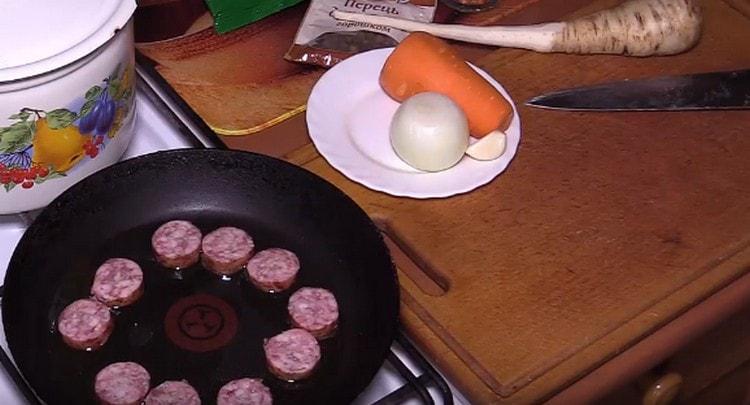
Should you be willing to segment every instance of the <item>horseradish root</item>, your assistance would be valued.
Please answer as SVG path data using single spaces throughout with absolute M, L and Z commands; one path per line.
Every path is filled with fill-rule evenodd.
M 481 27 L 446 24 L 423 23 L 383 16 L 359 14 L 335 10 L 331 13 L 332 17 L 341 20 L 387 26 L 407 31 L 424 31 L 443 38 L 488 45 L 528 49 L 540 52 L 559 52 L 583 54 L 619 54 L 635 56 L 666 55 L 676 54 L 687 50 L 696 44 L 700 36 L 702 21 L 701 9 L 696 0 L 629 0 L 619 6 L 566 22 L 557 22 L 525 26 L 505 26 Z

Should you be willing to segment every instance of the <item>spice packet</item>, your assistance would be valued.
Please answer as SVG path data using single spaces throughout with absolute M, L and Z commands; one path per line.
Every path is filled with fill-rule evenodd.
M 366 14 L 383 15 L 423 22 L 433 22 L 436 6 L 435 0 L 312 0 L 299 28 L 292 45 L 285 55 L 285 59 L 296 62 L 306 63 L 326 67 L 330 67 L 352 55 L 369 50 L 395 46 L 408 35 L 408 32 L 381 25 L 335 20 L 330 14 L 335 9 Z

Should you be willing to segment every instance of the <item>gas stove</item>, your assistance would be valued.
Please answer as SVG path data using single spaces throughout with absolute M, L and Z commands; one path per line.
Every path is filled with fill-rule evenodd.
M 220 140 L 200 120 L 196 120 L 194 114 L 159 77 L 147 69 L 139 68 L 139 79 L 137 97 L 137 121 L 134 138 L 122 159 L 129 158 L 161 150 L 195 147 L 224 147 Z M 399 333 L 384 364 L 380 369 L 369 386 L 355 401 L 355 405 L 380 404 L 463 404 L 468 403 L 421 354 L 403 334 Z M 3 331 L 0 327 L 0 346 L 5 351 L 0 353 L 0 404 L 9 405 L 39 403 L 12 363 Z M 38 212 L 29 212 L 15 215 L 0 216 L 0 274 L 3 278 L 14 249 L 26 229 L 31 223 Z

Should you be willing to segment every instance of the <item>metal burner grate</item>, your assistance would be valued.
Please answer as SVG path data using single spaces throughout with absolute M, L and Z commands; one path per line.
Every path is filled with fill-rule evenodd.
M 373 403 L 373 405 L 382 405 L 401 404 L 410 400 L 417 399 L 426 404 L 435 404 L 434 398 L 429 389 L 431 386 L 436 392 L 443 405 L 453 405 L 453 395 L 451 389 L 443 378 L 422 355 L 403 333 L 399 332 L 396 338 L 397 343 L 408 357 L 422 373 L 418 375 L 410 369 L 392 349 L 387 359 L 388 363 L 392 365 L 405 380 L 405 384 Z

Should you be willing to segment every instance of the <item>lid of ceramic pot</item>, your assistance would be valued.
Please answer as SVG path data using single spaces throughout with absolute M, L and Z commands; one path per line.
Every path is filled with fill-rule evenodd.
M 91 53 L 115 35 L 129 20 L 136 8 L 136 0 L 1 0 L 0 5 L 0 82 L 17 80 L 45 73 L 69 64 Z

